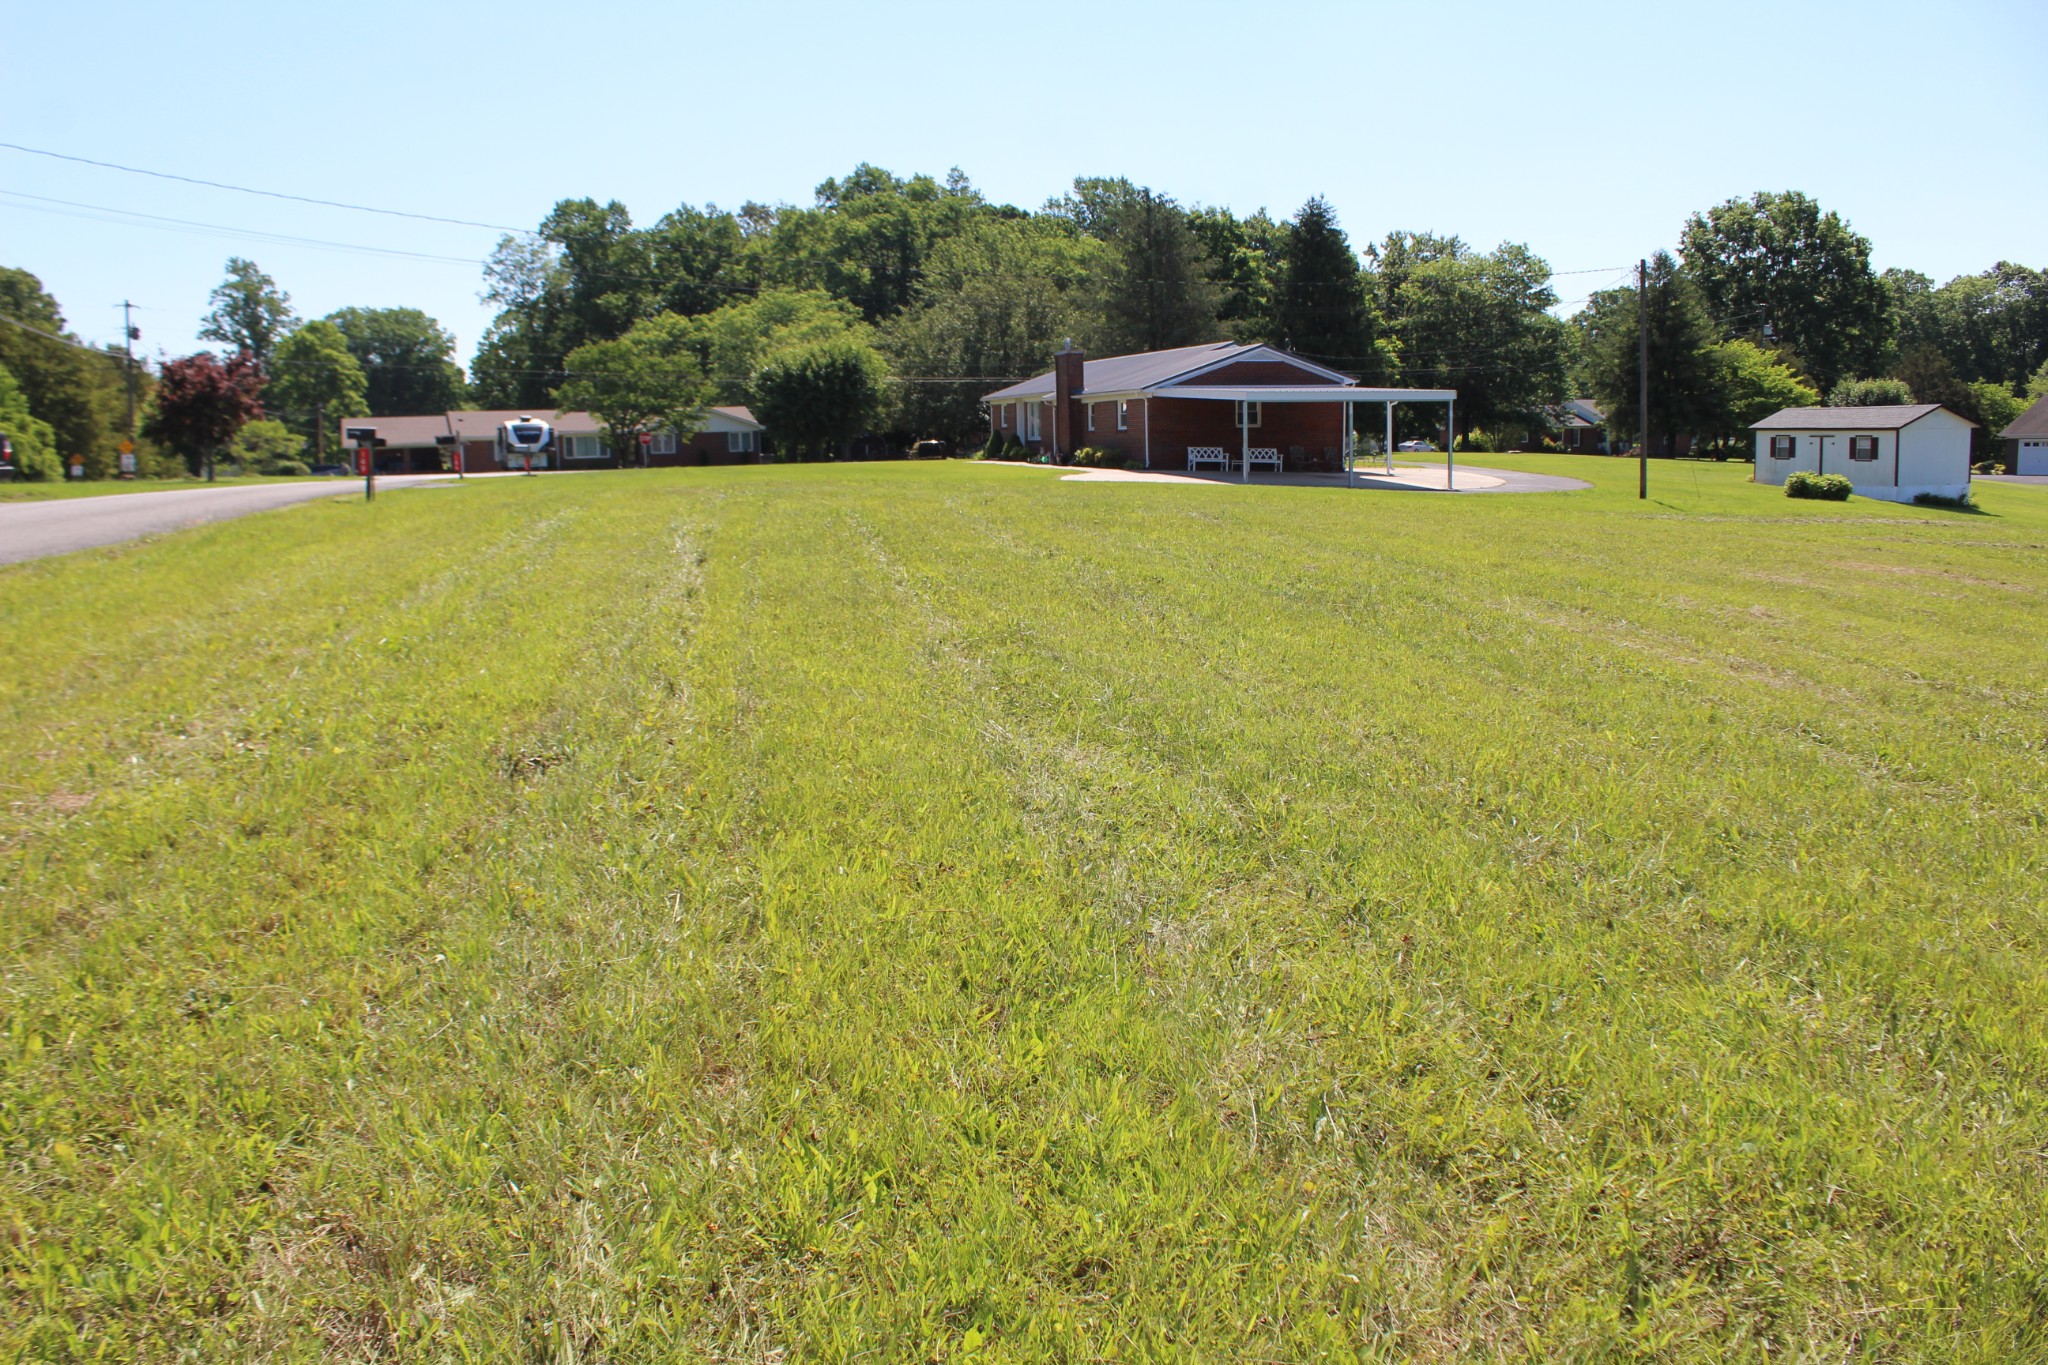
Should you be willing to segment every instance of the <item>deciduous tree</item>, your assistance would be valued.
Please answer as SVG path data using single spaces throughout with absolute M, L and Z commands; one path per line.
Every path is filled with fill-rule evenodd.
M 11 448 L 10 462 L 18 478 L 37 481 L 62 478 L 63 465 L 57 446 L 57 437 L 51 425 L 33 415 L 26 393 L 10 371 L 0 364 L 0 435 L 6 438 Z
M 0 364 L 12 372 L 33 414 L 52 429 L 57 457 L 83 456 L 90 477 L 102 477 L 111 470 L 113 446 L 124 414 L 122 362 L 118 358 L 83 350 L 69 329 L 55 299 L 44 290 L 39 279 L 28 271 L 0 268 L 0 315 L 14 321 L 0 324 Z
M 211 481 L 215 459 L 247 422 L 261 417 L 262 374 L 252 357 L 239 352 L 225 363 L 210 353 L 203 352 L 164 363 L 157 382 L 154 407 L 148 423 L 150 434 L 183 456 L 192 474 L 204 473 Z
M 302 434 L 312 438 L 316 464 L 326 461 L 325 434 L 336 419 L 371 414 L 365 375 L 340 328 L 328 320 L 313 320 L 301 325 L 279 343 L 265 391 L 267 405 L 274 415 L 291 420 Z
M 1389 319 L 1406 381 L 1418 387 L 1456 388 L 1459 430 L 1536 422 L 1543 407 L 1564 398 L 1564 325 L 1547 311 L 1556 303 L 1547 263 L 1519 244 L 1504 244 L 1488 255 L 1475 254 L 1454 241 L 1449 249 L 1401 262 Z
M 914 377 L 902 387 L 901 411 L 904 424 L 918 433 L 963 440 L 985 426 L 980 395 L 999 385 L 1043 371 L 1064 339 L 1086 333 L 1081 297 L 1107 247 L 1062 219 L 1048 216 L 1030 220 L 987 220 L 940 244 L 928 259 L 911 307 L 883 327 L 883 346 L 901 374 Z
M 361 370 L 365 385 L 364 399 L 372 416 L 432 414 L 463 406 L 468 398 L 462 370 L 454 360 L 455 340 L 436 320 L 417 308 L 350 308 L 331 313 L 326 320 L 338 328 Z
M 690 321 L 673 313 L 642 322 L 616 340 L 586 343 L 567 356 L 569 377 L 555 395 L 559 408 L 588 410 L 601 422 L 609 445 L 621 463 L 637 463 L 641 457 L 639 435 L 667 430 L 686 436 L 695 430 L 710 388 L 691 345 Z
M 200 339 L 222 342 L 231 354 L 246 353 L 266 373 L 277 344 L 298 322 L 288 294 L 278 289 L 274 280 L 249 259 L 230 257 L 226 265 L 227 277 L 210 295 L 211 308 L 199 332 Z
M 1803 194 L 1759 192 L 1746 200 L 1735 198 L 1689 218 L 1681 236 L 1681 257 L 1723 339 L 1748 335 L 1768 326 L 1776 342 L 1789 348 L 1825 390 L 1849 374 L 1874 372 L 1886 361 L 1894 342 L 1889 292 L 1870 268 L 1870 242 L 1852 231 L 1839 216 Z
M 869 429 L 886 405 L 887 364 L 874 348 L 850 337 L 779 350 L 766 359 L 754 380 L 754 412 L 771 433 L 795 451 L 816 455 L 836 449 L 844 456 L 853 438 Z

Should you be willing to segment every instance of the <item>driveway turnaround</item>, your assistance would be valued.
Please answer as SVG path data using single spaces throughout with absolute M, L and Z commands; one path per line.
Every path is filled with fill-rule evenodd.
M 112 544 L 324 497 L 361 494 L 360 479 L 309 479 L 303 482 L 233 486 L 0 503 L 0 565 Z M 397 475 L 378 477 L 379 488 L 402 488 L 454 477 L 447 475 Z

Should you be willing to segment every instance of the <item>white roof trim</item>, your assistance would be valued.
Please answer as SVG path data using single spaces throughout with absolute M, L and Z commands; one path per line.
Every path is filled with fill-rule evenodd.
M 1350 377 L 1265 344 L 1257 344 L 1163 380 L 1156 386 L 1161 388 L 1180 384 L 1216 369 L 1244 362 L 1275 362 L 1288 364 L 1312 373 L 1323 375 L 1344 386 L 1355 383 Z
M 1163 388 L 1152 392 L 1151 396 L 1219 401 L 1258 401 L 1275 403 L 1448 402 L 1456 400 L 1457 390 L 1363 388 L 1354 385 L 1332 386 L 1218 386 L 1194 385 Z

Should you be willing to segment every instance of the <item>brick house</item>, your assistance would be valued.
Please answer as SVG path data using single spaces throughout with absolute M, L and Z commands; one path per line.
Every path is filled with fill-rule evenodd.
M 1403 401 L 1452 402 L 1456 391 L 1362 389 L 1348 376 L 1269 345 L 1223 342 L 1092 360 L 1070 346 L 1055 356 L 1054 370 L 985 395 L 993 435 L 1014 438 L 1033 455 L 1064 460 L 1086 447 L 1117 451 L 1135 468 L 1179 470 L 1210 462 L 1246 473 L 1257 464 L 1287 472 L 1343 472 L 1354 451 L 1354 408 L 1359 401 L 1389 405 Z
M 548 422 L 556 429 L 554 450 L 534 457 L 533 468 L 598 468 L 639 465 L 637 452 L 619 461 L 605 440 L 598 420 L 589 412 L 529 409 L 521 410 L 455 410 L 440 414 L 343 419 L 339 424 L 344 436 L 349 427 L 374 427 L 384 444 L 375 454 L 379 473 L 436 472 L 453 466 L 453 454 L 459 449 L 466 472 L 488 472 L 523 467 L 522 461 L 501 462 L 496 450 L 496 434 L 502 423 L 525 417 Z M 706 408 L 697 430 L 686 437 L 674 432 L 653 432 L 647 463 L 653 467 L 757 462 L 765 448 L 764 428 L 743 405 Z

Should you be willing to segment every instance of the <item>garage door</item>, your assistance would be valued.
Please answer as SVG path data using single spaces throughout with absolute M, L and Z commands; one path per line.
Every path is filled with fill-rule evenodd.
M 2019 443 L 2017 469 L 2018 474 L 2048 476 L 2048 441 L 2024 440 Z

